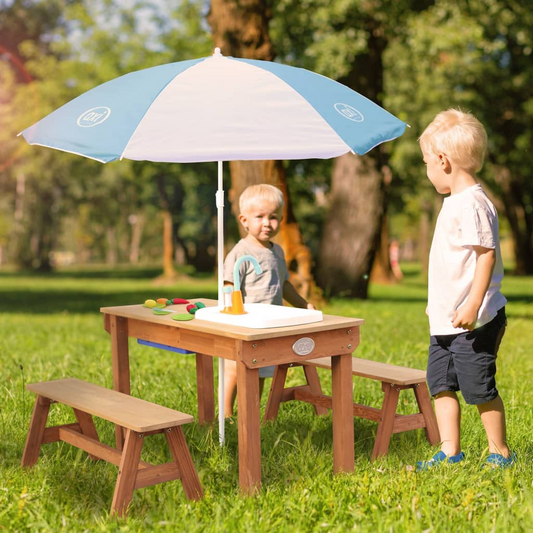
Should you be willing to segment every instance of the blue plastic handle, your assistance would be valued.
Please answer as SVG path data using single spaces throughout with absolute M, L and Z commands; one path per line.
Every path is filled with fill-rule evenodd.
M 240 288 L 240 283 L 239 268 L 242 263 L 246 261 L 251 262 L 254 267 L 256 275 L 262 274 L 262 269 L 257 260 L 253 256 L 249 255 L 244 255 L 239 258 L 235 263 L 234 268 L 234 290 L 239 292 Z

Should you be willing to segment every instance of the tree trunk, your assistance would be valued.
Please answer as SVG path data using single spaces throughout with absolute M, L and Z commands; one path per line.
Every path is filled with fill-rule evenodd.
M 173 265 L 173 245 L 172 230 L 173 226 L 172 219 L 172 213 L 168 210 L 164 210 L 163 213 L 163 277 L 170 279 L 175 278 L 177 275 Z
M 383 215 L 381 223 L 381 228 L 379 234 L 379 238 L 376 244 L 376 252 L 371 271 L 370 278 L 370 282 L 386 284 L 394 283 L 398 281 L 393 271 L 391 262 L 390 251 L 389 219 L 387 215 L 388 195 L 389 186 L 392 180 L 392 173 L 389 167 L 387 166 L 382 169 L 384 178 L 383 185 L 384 194 L 383 201 Z
M 514 273 L 518 275 L 529 275 L 533 274 L 533 213 L 528 210 L 523 200 L 526 194 L 520 185 L 520 181 L 515 175 L 515 180 L 511 179 L 511 173 L 509 169 L 505 167 L 495 165 L 495 179 L 502 191 L 502 197 L 505 208 L 505 213 L 509 222 L 512 231 L 515 261 L 515 269 Z
M 287 188 L 285 170 L 281 161 L 236 161 L 230 163 L 231 181 L 232 185 L 229 194 L 233 214 L 238 215 L 238 197 L 247 186 L 260 183 L 267 183 L 278 187 L 283 193 L 285 201 L 284 217 L 280 232 L 275 240 L 283 247 L 290 274 L 290 280 L 303 297 L 309 299 L 312 295 L 314 284 L 311 272 L 312 260 L 310 251 L 305 245 L 297 222 L 294 217 Z M 220 47 L 223 54 L 238 57 L 266 60 L 273 60 L 274 51 L 268 32 L 268 26 L 270 15 L 267 2 L 263 0 L 212 0 L 208 20 L 211 27 L 215 46 Z
M 131 235 L 129 255 L 129 260 L 131 264 L 138 264 L 140 255 L 140 247 L 144 225 L 144 214 L 140 214 L 136 215 L 132 215 L 128 218 L 131 225 Z
M 383 206 L 384 193 L 382 173 L 377 170 L 374 159 L 368 156 L 360 157 L 349 153 L 336 159 L 333 166 L 329 213 L 325 223 L 319 254 L 317 277 L 319 284 L 325 291 L 327 295 L 341 295 L 350 297 L 367 298 L 369 275 L 377 248 L 384 211 Z
M 173 220 L 170 201 L 166 189 L 166 182 L 164 174 L 158 174 L 156 177 L 163 219 L 163 274 L 154 280 L 157 283 L 164 283 L 173 281 L 177 276 L 173 263 L 173 251 L 174 247 L 173 232 Z
M 382 223 L 387 210 L 387 197 L 386 190 L 390 177 L 385 150 L 381 146 L 373 149 L 371 153 L 361 157 L 347 154 L 337 159 L 333 166 L 332 177 L 331 204 L 323 233 L 319 256 L 317 278 L 319 285 L 330 295 L 343 295 L 360 298 L 367 298 L 369 278 L 376 252 L 380 247 Z M 355 57 L 351 71 L 341 82 L 379 104 L 383 88 L 383 69 L 382 56 L 387 44 L 379 18 L 370 14 L 364 22 L 368 37 L 366 54 Z
M 112 226 L 108 226 L 106 229 L 107 249 L 106 254 L 106 264 L 111 266 L 115 266 L 118 262 L 117 253 L 117 246 L 116 229 Z
M 389 249 L 389 220 L 385 213 L 382 218 L 379 243 L 376 248 L 376 254 L 371 268 L 370 283 L 387 284 L 395 283 L 398 281 L 392 272 Z

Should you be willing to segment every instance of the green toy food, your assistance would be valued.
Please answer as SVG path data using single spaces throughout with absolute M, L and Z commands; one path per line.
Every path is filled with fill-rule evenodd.
M 194 319 L 194 315 L 190 314 L 176 313 L 178 314 L 174 314 L 170 317 L 174 320 L 179 321 L 188 321 Z

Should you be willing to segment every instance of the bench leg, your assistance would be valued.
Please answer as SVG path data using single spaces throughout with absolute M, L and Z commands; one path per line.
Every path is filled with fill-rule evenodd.
M 277 365 L 275 370 L 264 416 L 264 421 L 277 419 L 280 404 L 281 403 L 285 384 L 288 369 L 290 365 Z
M 426 383 L 419 383 L 414 388 L 415 395 L 419 409 L 423 416 L 425 421 L 425 426 L 426 436 L 430 444 L 434 445 L 440 442 L 440 435 L 434 410 Z
M 144 438 L 143 434 L 137 433 L 126 428 L 126 437 L 121 459 L 117 481 L 115 488 L 111 510 L 111 514 L 117 514 L 124 517 L 127 513 L 129 504 L 131 501 L 136 481 L 137 473 L 139 466 L 141 452 Z
M 21 462 L 21 466 L 26 467 L 31 467 L 37 462 L 44 434 L 51 401 L 49 399 L 38 395 L 36 399 L 28 434 Z
M 189 451 L 183 431 L 181 427 L 177 426 L 166 430 L 165 435 L 173 458 L 177 465 L 181 476 L 181 480 L 185 494 L 189 500 L 199 500 L 204 496 L 200 481 Z
M 90 414 L 84 412 L 77 409 L 73 408 L 74 413 L 77 420 L 80 426 L 82 434 L 95 440 L 98 441 L 100 440 L 92 417 Z M 89 454 L 89 457 L 93 460 L 97 460 L 99 459 L 96 455 Z
M 303 365 L 303 367 L 307 383 L 309 387 L 310 392 L 316 395 L 322 396 L 323 394 L 320 382 L 316 368 L 308 365 Z M 320 416 L 328 414 L 328 409 L 314 404 L 315 413 Z
M 380 456 L 387 454 L 395 419 L 400 389 L 393 384 L 383 383 L 382 386 L 385 394 L 381 410 L 381 417 L 378 426 L 374 448 L 373 447 L 372 460 L 373 460 Z

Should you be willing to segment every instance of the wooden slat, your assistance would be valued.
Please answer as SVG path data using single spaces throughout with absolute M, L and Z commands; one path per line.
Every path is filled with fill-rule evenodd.
M 181 479 L 184 491 L 188 500 L 198 500 L 203 498 L 204 494 L 201 486 L 200 481 L 189 451 L 183 431 L 181 427 L 176 427 L 165 433 L 166 438 L 174 460 L 181 475 Z
M 278 365 L 275 369 L 274 378 L 272 381 L 271 387 L 264 416 L 264 420 L 275 420 L 278 414 L 279 406 L 282 401 L 289 401 L 283 399 L 283 394 L 285 391 L 284 387 L 289 366 L 290 365 Z
M 81 449 L 94 456 L 117 466 L 120 466 L 122 452 L 116 449 L 82 434 L 74 430 L 67 426 L 57 426 L 59 434 L 60 440 Z M 140 460 L 139 467 L 141 469 L 149 468 L 153 466 L 149 463 Z
M 400 385 L 410 385 L 426 381 L 426 372 L 422 370 L 410 368 L 352 357 L 352 374 L 357 376 L 364 377 L 380 381 L 392 383 Z M 326 357 L 307 360 L 302 364 L 314 366 L 327 369 L 331 369 L 331 357 Z
M 351 360 L 352 358 L 350 354 L 345 354 L 332 357 L 332 400 L 333 452 L 333 464 L 335 473 L 346 472 L 353 472 L 354 468 L 354 446 L 353 399 L 352 377 L 350 373 Z
M 171 319 L 172 325 L 166 322 L 156 323 L 150 321 L 128 318 L 128 332 L 129 336 L 135 338 L 167 345 L 173 347 L 185 349 L 195 353 L 200 353 L 210 356 L 218 356 L 235 360 L 236 345 L 240 341 L 221 335 L 211 335 L 202 331 L 183 329 L 173 326 L 177 322 Z M 166 318 L 171 315 L 163 316 L 158 316 L 154 315 L 157 319 Z M 194 320 L 186 322 L 179 322 L 179 324 L 184 324 L 195 321 Z
M 374 446 L 372 456 L 373 460 L 380 456 L 387 454 L 393 427 L 395 422 L 397 405 L 400 391 L 394 387 L 390 387 L 385 391 L 385 395 L 381 411 L 381 418 L 379 422 Z
M 421 428 L 425 428 L 426 424 L 424 418 L 424 416 L 420 413 L 415 414 L 403 415 L 396 414 L 392 431 L 393 435 L 394 434 L 402 432 Z
M 174 462 L 171 462 L 143 469 L 138 471 L 135 484 L 135 489 L 142 488 L 165 482 L 175 480 L 180 478 L 180 472 L 177 466 Z
M 140 433 L 153 430 L 176 426 L 192 422 L 193 416 L 158 405 L 89 383 L 72 378 L 67 378 L 61 380 L 39 383 L 27 384 L 28 390 L 51 399 L 122 426 Z
M 287 327 L 255 329 L 200 320 L 194 320 L 183 322 L 172 320 L 170 315 L 164 316 L 154 315 L 151 309 L 145 308 L 140 304 L 127 306 L 107 307 L 99 309 L 104 314 L 123 317 L 156 324 L 163 325 L 183 331 L 203 332 L 211 336 L 225 337 L 249 341 L 294 335 L 304 336 L 306 333 L 324 331 L 339 328 L 345 328 L 358 327 L 364 324 L 364 320 L 357 318 L 343 317 L 328 315 L 323 315 L 323 321 L 314 323 Z M 217 301 L 208 299 L 190 299 L 191 304 L 200 301 L 208 307 L 217 305 Z M 169 308 L 178 312 L 186 313 L 185 305 L 174 305 Z M 201 353 L 210 354 L 206 350 Z M 184 346 L 185 349 L 191 349 Z
M 239 479 L 241 488 L 246 495 L 253 495 L 261 489 L 261 461 L 260 438 L 260 416 L 259 393 L 259 369 L 250 369 L 241 361 L 237 361 L 237 396 L 238 420 L 239 466 Z
M 116 513 L 120 516 L 126 516 L 135 486 L 138 470 L 138 466 L 144 438 L 139 434 L 129 429 L 126 432 L 124 448 L 121 459 L 117 481 L 115 488 L 111 510 L 111 515 Z
M 74 413 L 79 424 L 81 428 L 81 432 L 85 435 L 97 441 L 100 440 L 93 420 L 91 415 L 82 411 L 78 409 L 73 409 Z M 96 461 L 97 457 L 89 453 L 89 457 Z
M 303 368 L 307 383 L 308 383 L 310 392 L 317 395 L 323 395 L 323 394 L 319 378 L 315 367 L 311 366 L 304 365 Z M 328 409 L 322 406 L 314 405 L 315 413 L 319 416 L 324 416 L 328 414 Z
M 37 461 L 40 449 L 44 436 L 46 423 L 50 406 L 49 398 L 38 395 L 36 399 L 29 430 L 21 462 L 21 466 L 30 467 L 34 465 Z
M 200 424 L 215 421 L 214 379 L 213 362 L 213 358 L 207 355 L 196 353 L 196 371 L 197 387 L 198 409 L 198 419 Z
M 300 358 L 304 362 L 310 357 L 319 357 L 346 354 L 352 354 L 360 343 L 360 332 L 358 327 L 352 327 L 319 332 L 312 332 L 305 335 L 297 334 L 275 338 L 265 339 L 259 342 L 242 342 L 242 351 L 241 358 L 249 368 L 258 368 L 270 365 L 289 364 Z M 314 343 L 314 348 L 310 354 L 303 356 L 296 356 L 293 347 L 295 343 L 305 337 L 311 339 Z
M 332 400 L 331 396 L 323 395 L 317 395 L 310 393 L 306 387 L 300 387 L 302 388 L 294 387 L 294 399 L 320 406 L 328 409 L 332 409 Z M 376 408 L 360 404 L 353 402 L 353 416 L 370 420 L 376 422 L 378 422 L 381 416 L 381 410 Z
M 424 416 L 425 422 L 426 435 L 429 442 L 434 445 L 440 442 L 440 434 L 434 410 L 426 383 L 422 383 L 418 386 L 414 387 L 414 391 L 421 414 Z
M 109 331 L 111 338 L 112 357 L 113 379 L 113 389 L 122 393 L 130 394 L 130 380 L 129 357 L 128 330 L 128 320 L 122 317 L 114 316 L 110 316 L 109 323 Z M 121 450 L 123 446 L 125 437 L 125 428 L 116 424 L 115 431 L 117 449 Z
M 46 428 L 44 434 L 42 442 L 44 444 L 60 441 L 59 428 L 67 428 L 77 432 L 81 433 L 81 426 L 77 423 L 71 423 L 73 424 L 68 424 L 60 426 L 54 426 Z

